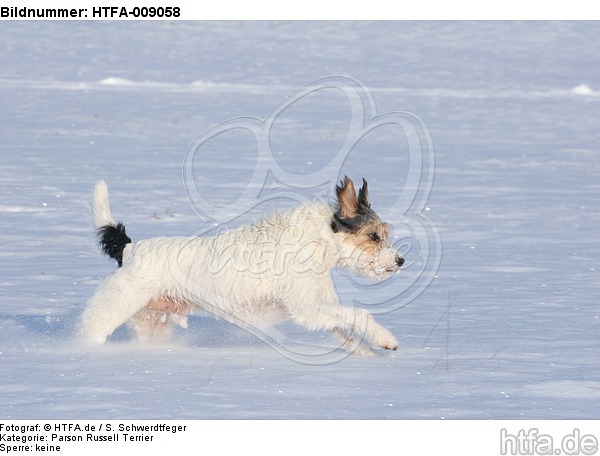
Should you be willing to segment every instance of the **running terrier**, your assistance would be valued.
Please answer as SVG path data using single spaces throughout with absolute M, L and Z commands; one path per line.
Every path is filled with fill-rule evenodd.
M 291 320 L 309 330 L 326 330 L 338 337 L 346 350 L 365 355 L 374 353 L 368 345 L 396 351 L 399 342 L 389 331 L 377 323 L 366 310 L 341 305 L 330 274 L 332 268 L 339 267 L 376 280 L 386 279 L 399 270 L 405 261 L 388 241 L 388 227 L 371 208 L 366 180 L 357 195 L 352 181 L 347 176 L 336 188 L 337 204 L 333 207 L 321 202 L 301 205 L 289 210 L 276 213 L 260 221 L 210 237 L 158 237 L 134 242 L 127 236 L 124 226 L 113 219 L 109 206 L 107 185 L 102 180 L 97 183 L 93 195 L 92 212 L 103 252 L 118 262 L 119 268 L 104 280 L 89 302 L 80 319 L 79 332 L 89 343 L 102 344 L 121 324 L 128 323 L 138 338 L 144 339 L 167 334 L 173 325 L 187 327 L 186 313 L 195 310 L 202 310 L 236 324 L 257 329 L 268 327 L 274 314 Z

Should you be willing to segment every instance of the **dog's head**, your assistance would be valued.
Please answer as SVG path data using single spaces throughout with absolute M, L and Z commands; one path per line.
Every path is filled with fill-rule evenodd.
M 404 264 L 404 260 L 388 241 L 389 228 L 387 223 L 383 222 L 371 207 L 369 200 L 368 185 L 365 179 L 357 195 L 352 181 L 346 176 L 336 188 L 338 203 L 331 225 L 333 232 L 342 237 L 342 249 L 340 261 L 340 266 L 353 270 L 367 277 L 382 280 L 388 278 Z

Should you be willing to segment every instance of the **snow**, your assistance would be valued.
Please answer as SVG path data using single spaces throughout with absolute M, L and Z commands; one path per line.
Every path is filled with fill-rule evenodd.
M 574 94 L 586 96 L 597 96 L 598 94 L 587 85 L 585 84 L 581 84 L 571 89 Z
M 379 418 L 384 419 L 597 419 L 600 402 L 599 180 L 600 48 L 588 45 L 600 39 L 597 24 L 588 22 L 358 22 L 125 22 L 5 22 L 0 33 L 0 132 L 0 218 L 0 418 L 5 419 Z M 115 266 L 98 253 L 89 216 L 89 198 L 96 179 L 108 181 L 113 215 L 126 223 L 131 238 L 194 234 L 222 225 L 235 225 L 312 196 L 326 197 L 330 181 L 344 174 L 369 181 L 373 207 L 391 223 L 408 259 L 402 275 L 380 285 L 338 273 L 335 280 L 344 303 L 367 306 L 400 340 L 400 350 L 373 358 L 346 357 L 333 350 L 331 338 L 288 325 L 276 328 L 279 344 L 201 314 L 190 317 L 190 328 L 178 330 L 173 341 L 147 345 L 132 342 L 126 329 L 119 329 L 107 345 L 94 349 L 82 348 L 72 336 L 75 320 L 98 284 Z M 363 128 L 387 113 L 392 120 L 349 141 L 358 100 L 371 109 Z M 284 104 L 305 85 L 332 74 L 339 84 Z M 435 160 L 414 168 L 414 143 L 425 144 L 427 132 L 435 145 Z M 360 81 L 369 92 L 340 91 L 341 82 Z M 201 199 L 211 203 L 215 220 L 204 220 Z M 427 127 L 419 131 L 414 115 L 400 124 L 400 112 L 414 113 Z M 257 207 L 244 206 L 251 196 L 263 198 Z M 268 138 L 269 155 L 254 138 Z M 272 118 L 267 135 L 257 133 Z M 350 154 L 337 165 L 341 149 Z M 193 144 L 193 161 L 184 162 Z M 192 173 L 182 177 L 184 163 Z M 431 180 L 431 196 L 423 185 Z

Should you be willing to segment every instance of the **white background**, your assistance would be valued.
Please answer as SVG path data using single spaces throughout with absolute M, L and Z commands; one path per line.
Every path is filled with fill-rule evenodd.
M 3 173 L 0 189 L 0 374 L 2 419 L 281 419 L 597 419 L 600 402 L 598 244 L 600 209 L 598 205 L 600 83 L 597 23 L 432 23 L 245 22 L 241 23 L 172 22 L 4 22 L 1 29 L 0 72 L 0 165 Z M 131 343 L 126 329 L 118 332 L 108 346 L 86 351 L 72 342 L 73 323 L 94 289 L 115 266 L 98 254 L 87 214 L 89 194 L 97 178 L 108 180 L 114 216 L 126 222 L 131 238 L 187 234 L 200 223 L 186 200 L 180 169 L 188 145 L 205 129 L 236 116 L 263 117 L 288 94 L 314 79 L 342 73 L 360 79 L 373 93 L 379 113 L 400 110 L 413 112 L 425 120 L 436 145 L 436 180 L 426 215 L 437 225 L 443 241 L 443 260 L 436 282 L 410 306 L 377 318 L 400 338 L 401 349 L 374 359 L 351 358 L 329 366 L 306 366 L 290 361 L 243 331 L 202 316 L 191 317 L 189 330 L 177 332 L 174 342 L 150 347 Z M 345 103 L 331 93 L 323 99 L 314 98 L 290 110 L 272 137 L 282 167 L 302 175 L 312 166 L 324 166 L 344 134 Z M 389 211 L 403 184 L 402 136 L 393 130 L 368 138 L 340 171 L 370 180 L 373 206 L 393 225 L 402 226 L 403 215 Z M 212 199 L 227 205 L 255 166 L 245 138 L 232 138 L 221 153 L 205 154 L 197 177 Z M 327 337 L 288 327 L 282 329 L 300 344 L 329 344 Z M 340 293 L 351 300 L 356 290 L 341 278 Z

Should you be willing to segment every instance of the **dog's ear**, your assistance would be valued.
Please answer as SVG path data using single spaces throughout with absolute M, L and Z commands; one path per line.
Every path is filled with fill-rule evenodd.
M 371 206 L 369 199 L 368 186 L 367 182 L 363 177 L 363 184 L 359 191 L 358 196 L 358 202 L 359 206 L 364 206 L 368 208 L 372 207 Z
M 346 175 L 344 179 L 336 189 L 337 196 L 340 204 L 340 215 L 344 218 L 351 218 L 357 215 L 358 211 L 358 202 L 353 182 Z

